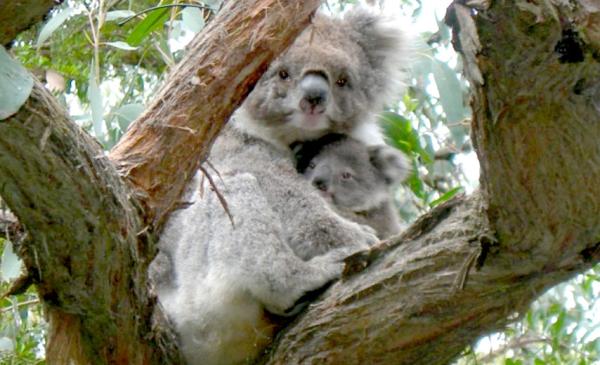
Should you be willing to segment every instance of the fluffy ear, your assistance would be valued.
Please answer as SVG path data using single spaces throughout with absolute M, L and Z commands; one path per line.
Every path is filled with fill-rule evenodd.
M 389 103 L 391 98 L 399 98 L 405 87 L 405 81 L 410 55 L 409 38 L 406 31 L 399 26 L 401 19 L 393 18 L 378 14 L 374 10 L 364 7 L 358 6 L 347 12 L 344 16 L 344 20 L 350 28 L 356 41 L 364 51 L 366 57 L 374 72 L 373 85 L 380 86 L 376 94 L 378 99 L 383 98 L 385 103 Z
M 384 178 L 387 184 L 390 185 L 401 182 L 409 176 L 411 171 L 411 166 L 409 161 L 405 154 L 395 148 L 385 145 L 379 145 L 377 146 L 372 146 L 368 147 L 369 156 L 372 164 L 376 169 Z

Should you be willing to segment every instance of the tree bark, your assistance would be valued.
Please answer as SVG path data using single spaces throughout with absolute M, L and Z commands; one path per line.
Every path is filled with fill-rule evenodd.
M 147 286 L 147 267 L 156 252 L 153 230 L 158 225 L 147 226 L 146 222 L 159 223 L 164 214 L 177 203 L 178 195 L 205 155 L 221 127 L 274 57 L 286 47 L 308 23 L 309 17 L 318 5 L 318 1 L 245 0 L 230 1 L 206 29 L 190 46 L 189 56 L 182 61 L 144 115 L 132 127 L 108 159 L 98 144 L 74 124 L 42 85 L 36 82 L 30 98 L 17 114 L 0 122 L 0 195 L 28 232 L 29 238 L 20 245 L 19 252 L 47 310 L 50 326 L 48 335 L 47 362 L 53 364 L 166 364 L 181 363 L 172 334 L 163 328 L 151 328 L 154 300 Z M 134 190 L 118 175 L 115 165 L 121 168 L 125 178 L 133 183 Z
M 301 1 L 256 0 L 252 1 L 229 1 L 202 33 L 190 44 L 190 50 L 144 114 L 130 128 L 110 154 L 111 158 L 125 177 L 142 191 L 141 198 L 145 205 L 147 217 L 159 228 L 166 215 L 175 207 L 184 188 L 208 153 L 213 141 L 232 113 L 241 103 L 274 57 L 287 48 L 306 25 L 319 4 L 319 0 Z
M 41 21 L 52 8 L 62 1 L 48 0 L 21 0 L 19 1 L 4 1 L 0 2 L 0 44 L 8 47 L 17 35 L 21 32 L 28 29 L 33 25 Z
M 446 364 L 481 335 L 500 329 L 523 314 L 531 302 L 547 289 L 589 268 L 600 261 L 600 149 L 599 90 L 600 72 L 596 48 L 599 9 L 584 6 L 584 2 L 570 9 L 548 3 L 540 5 L 518 1 L 497 1 L 490 5 L 478 5 L 477 11 L 457 2 L 449 9 L 448 20 L 453 27 L 455 46 L 465 61 L 465 72 L 472 87 L 472 137 L 482 167 L 481 190 L 469 197 L 461 197 L 435 209 L 417 222 L 404 234 L 370 253 L 358 255 L 350 260 L 352 267 L 370 266 L 358 275 L 350 275 L 334 286 L 280 337 L 274 349 L 264 361 L 268 364 Z M 585 38 L 576 31 L 581 28 L 588 30 Z M 558 20 L 570 19 L 570 24 Z
M 472 86 L 473 141 L 482 166 L 481 190 L 468 197 L 459 197 L 430 211 L 400 236 L 349 259 L 346 274 L 280 335 L 271 352 L 262 361 L 269 364 L 324 363 L 446 364 L 480 335 L 499 329 L 519 316 L 542 291 L 600 262 L 600 201 L 599 94 L 600 68 L 595 58 L 598 50 L 599 11 L 583 0 L 577 5 L 566 9 L 550 1 L 540 4 L 518 1 L 473 2 L 478 10 L 454 3 L 448 19 L 453 26 L 456 49 L 463 54 L 466 74 Z M 155 252 L 153 231 L 176 204 L 183 187 L 208 151 L 220 128 L 274 55 L 293 39 L 318 3 L 282 1 L 259 0 L 250 8 L 247 1 L 231 1 L 197 41 L 144 115 L 135 124 L 109 156 L 136 190 L 122 181 L 95 142 L 72 124 L 38 83 L 30 99 L 18 114 L 0 123 L 0 193 L 31 236 L 19 249 L 50 313 L 49 363 L 149 364 L 179 361 L 162 337 L 149 336 L 152 301 L 146 287 L 146 267 Z M 143 212 L 135 197 L 141 197 Z

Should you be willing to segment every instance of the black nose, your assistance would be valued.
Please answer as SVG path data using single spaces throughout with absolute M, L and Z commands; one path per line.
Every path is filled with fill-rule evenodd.
M 305 93 L 304 98 L 310 105 L 310 106 L 314 107 L 322 104 L 326 101 L 327 95 L 326 91 L 317 89 L 313 90 L 310 90 Z
M 328 187 L 328 185 L 326 179 L 322 178 L 315 178 L 312 182 L 313 185 L 319 190 L 323 191 L 327 191 Z
M 302 79 L 299 85 L 302 92 L 302 96 L 301 107 L 309 107 L 313 109 L 318 106 L 324 106 L 327 101 L 329 90 L 329 85 L 326 77 L 319 73 L 307 73 Z

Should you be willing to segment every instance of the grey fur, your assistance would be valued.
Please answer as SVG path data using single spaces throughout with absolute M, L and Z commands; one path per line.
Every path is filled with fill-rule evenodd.
M 394 148 L 384 145 L 368 147 L 363 143 L 348 137 L 341 137 L 323 146 L 316 145 L 309 148 L 318 149 L 302 169 L 305 176 L 329 203 L 343 216 L 357 223 L 367 225 L 375 229 L 379 238 L 384 239 L 401 231 L 400 219 L 392 198 L 391 187 L 405 179 L 410 172 L 410 165 L 404 154 Z
M 172 213 L 159 242 L 160 253 L 150 269 L 160 301 L 180 338 L 183 354 L 189 364 L 240 364 L 250 362 L 271 342 L 274 328 L 265 311 L 279 315 L 290 315 L 297 311 L 299 299 L 339 277 L 343 268 L 343 259 L 354 252 L 367 248 L 378 240 L 373 230 L 344 218 L 335 212 L 297 171 L 288 144 L 293 141 L 315 138 L 330 132 L 350 133 L 380 106 L 374 89 L 385 89 L 388 82 L 384 79 L 377 81 L 378 70 L 359 43 L 361 36 L 347 21 L 333 20 L 319 16 L 290 49 L 273 64 L 213 146 L 210 160 L 221 176 L 214 178 L 227 203 L 235 224 L 231 223 L 216 194 L 198 173 L 191 182 L 184 197 L 192 205 Z M 344 65 L 356 86 L 347 90 L 336 90 L 336 72 Z M 325 89 L 326 96 L 318 101 L 307 99 L 307 92 L 314 92 L 314 88 Z M 371 14 L 363 12 L 373 26 L 362 29 L 372 37 L 378 22 Z M 289 70 L 288 78 L 282 79 L 281 68 Z M 398 58 L 389 44 L 387 54 Z M 301 82 L 310 75 L 310 82 Z

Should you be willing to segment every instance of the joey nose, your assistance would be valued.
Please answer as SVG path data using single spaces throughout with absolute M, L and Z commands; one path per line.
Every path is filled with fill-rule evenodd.
M 328 184 L 326 179 L 321 177 L 316 177 L 318 178 L 313 179 L 312 184 L 319 190 L 323 191 L 327 191 L 328 189 Z

